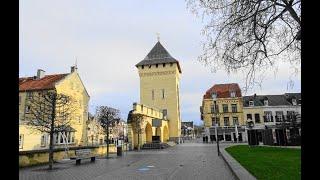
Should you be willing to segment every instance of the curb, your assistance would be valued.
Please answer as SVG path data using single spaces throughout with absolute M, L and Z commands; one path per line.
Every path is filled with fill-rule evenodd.
M 230 169 L 232 173 L 236 178 L 236 179 L 241 180 L 256 180 L 256 178 L 251 174 L 238 162 L 227 152 L 225 150 L 226 147 L 222 147 L 220 151 L 220 154 L 222 158 Z M 227 146 L 229 147 L 231 146 Z

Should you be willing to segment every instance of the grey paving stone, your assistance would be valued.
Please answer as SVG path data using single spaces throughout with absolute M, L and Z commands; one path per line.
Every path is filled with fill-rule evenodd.
M 95 163 L 85 162 L 79 166 L 76 166 L 74 161 L 55 164 L 55 167 L 61 168 L 51 172 L 45 171 L 40 171 L 38 170 L 47 166 L 44 166 L 20 169 L 19 178 L 21 180 L 50 179 L 55 180 L 90 180 L 88 179 L 97 180 L 114 179 L 119 180 L 124 179 L 141 180 L 139 179 L 172 180 L 215 179 L 227 180 L 235 178 L 222 158 L 217 156 L 217 150 L 215 144 L 205 144 L 192 142 L 180 144 L 163 150 L 146 150 L 139 152 L 127 152 L 121 157 L 109 159 L 105 159 L 101 158 L 97 159 Z

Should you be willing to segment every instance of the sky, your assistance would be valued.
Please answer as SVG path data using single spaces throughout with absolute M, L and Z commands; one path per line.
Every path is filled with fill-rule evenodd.
M 197 57 L 201 54 L 201 42 L 205 39 L 201 34 L 201 30 L 205 23 L 189 11 L 184 0 L 140 0 L 136 1 L 128 0 L 119 1 L 115 0 L 57 0 L 53 1 L 45 0 L 19 0 L 19 77 L 32 76 L 36 75 L 37 69 L 43 69 L 47 74 L 66 73 L 70 72 L 70 68 L 77 60 L 78 72 L 90 96 L 89 111 L 93 113 L 97 105 L 105 105 L 120 109 L 122 118 L 126 120 L 128 112 L 132 109 L 132 104 L 139 101 L 139 76 L 135 65 L 143 59 L 157 42 L 157 33 L 160 33 L 160 42 L 174 58 L 178 59 L 182 70 L 180 85 L 181 113 L 182 121 L 192 121 L 196 124 L 201 124 L 199 108 L 202 102 L 202 97 L 206 90 L 215 84 L 226 83 L 238 83 L 240 87 L 244 87 L 244 76 L 240 73 L 228 74 L 222 70 L 212 73 L 209 68 L 197 61 Z M 292 76 L 293 70 L 288 63 L 278 63 L 277 71 L 268 71 L 261 86 L 257 86 L 242 95 L 263 94 L 282 94 L 286 92 L 301 92 L 301 73 Z M 294 82 L 293 87 L 288 88 L 289 78 Z

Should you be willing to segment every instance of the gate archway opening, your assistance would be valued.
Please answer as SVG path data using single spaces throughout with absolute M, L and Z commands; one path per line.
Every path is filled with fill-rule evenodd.
M 146 140 L 147 143 L 151 143 L 152 141 L 152 127 L 148 122 L 145 128 Z

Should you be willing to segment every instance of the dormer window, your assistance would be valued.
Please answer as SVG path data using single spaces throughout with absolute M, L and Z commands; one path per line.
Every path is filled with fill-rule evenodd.
M 249 101 L 249 106 L 252 106 L 250 107 L 254 106 L 254 102 L 253 101 Z
M 230 94 L 231 97 L 234 98 L 236 94 L 235 90 L 234 92 L 233 90 Z
M 268 100 L 264 100 L 264 106 L 268 106 Z
M 292 99 L 292 103 L 293 105 L 297 105 L 297 103 L 296 99 Z
M 216 93 L 212 93 L 211 97 L 212 95 L 212 99 L 216 99 L 217 98 L 217 94 Z

